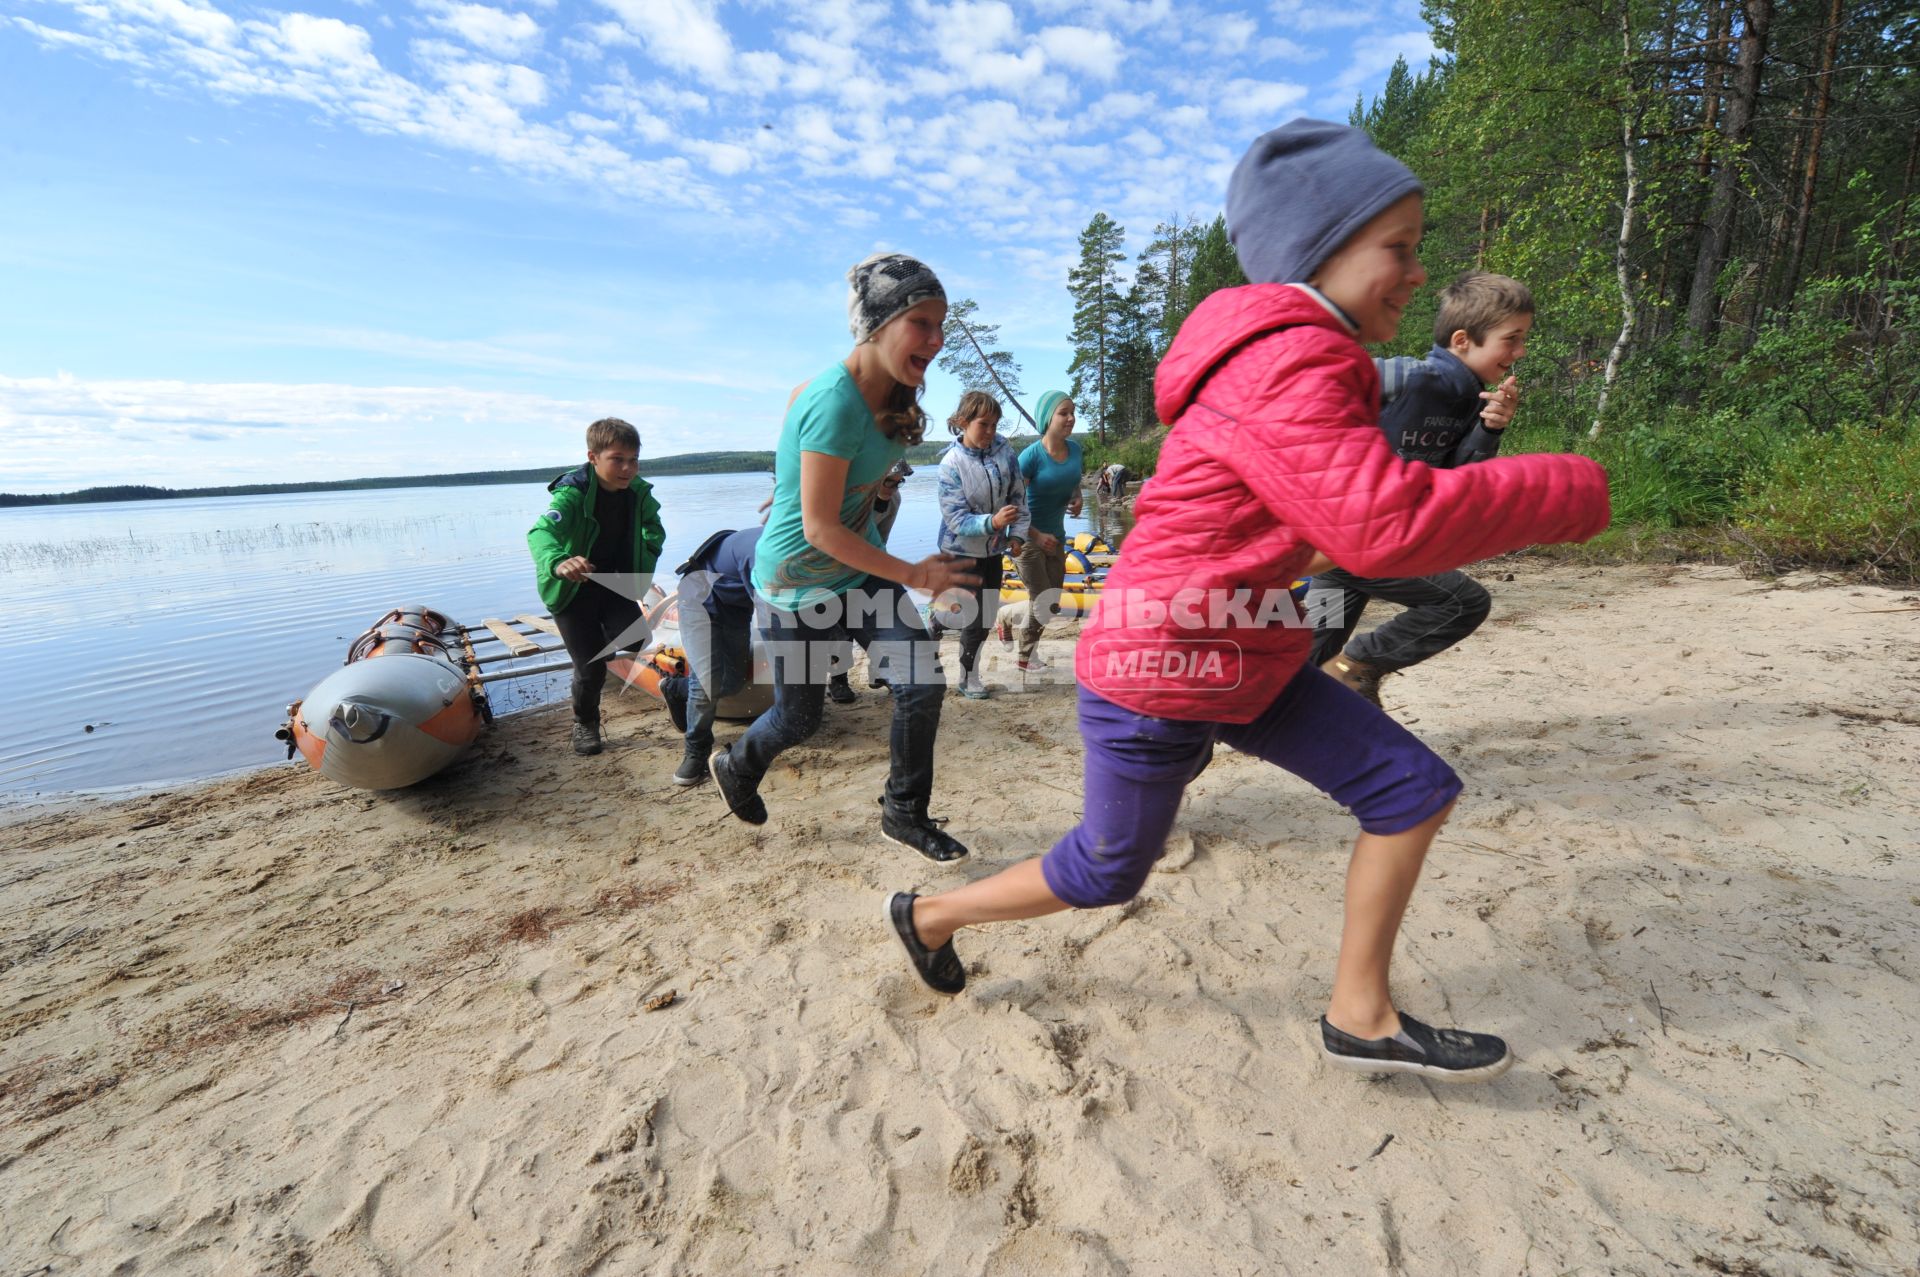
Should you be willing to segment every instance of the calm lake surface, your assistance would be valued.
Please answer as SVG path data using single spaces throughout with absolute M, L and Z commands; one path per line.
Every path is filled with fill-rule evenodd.
M 272 737 L 289 705 L 340 664 L 352 639 L 396 605 L 425 604 L 463 624 L 542 612 L 524 536 L 549 499 L 543 484 L 479 487 L 436 487 L 0 509 L 0 588 L 7 634 L 0 648 L 0 795 L 12 799 L 193 780 L 284 761 L 286 747 Z M 665 477 L 653 480 L 668 534 L 661 567 L 677 565 L 715 528 L 748 526 L 771 488 L 771 476 L 756 473 Z M 933 552 L 937 534 L 936 468 L 928 464 L 908 480 L 890 548 L 909 560 Z M 565 672 L 490 684 L 495 713 L 504 714 L 566 696 Z M 1082 518 L 1069 531 L 1094 528 Z

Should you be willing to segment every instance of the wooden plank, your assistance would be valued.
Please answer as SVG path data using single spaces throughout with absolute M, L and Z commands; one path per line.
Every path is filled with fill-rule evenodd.
M 502 621 L 490 618 L 483 621 L 485 628 L 505 645 L 512 656 L 517 657 L 531 654 L 539 650 L 540 646 Z
M 557 637 L 561 634 L 556 623 L 547 617 L 528 614 L 517 614 L 513 620 L 538 630 Z

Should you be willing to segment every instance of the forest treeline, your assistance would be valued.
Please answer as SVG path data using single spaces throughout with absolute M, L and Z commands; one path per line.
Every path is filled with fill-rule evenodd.
M 1539 306 L 1529 354 L 1516 370 L 1525 391 L 1507 451 L 1584 450 L 1610 467 L 1617 528 L 1711 529 L 1699 542 L 1749 552 L 1774 564 L 1846 564 L 1909 580 L 1920 574 L 1920 359 L 1915 310 L 1920 301 L 1920 8 L 1904 0 L 1429 0 L 1424 11 L 1440 55 L 1424 70 L 1396 65 L 1380 97 L 1357 103 L 1351 118 L 1426 181 L 1428 229 L 1422 255 L 1431 275 L 1388 355 L 1426 352 L 1438 288 L 1463 269 L 1509 273 L 1531 286 Z M 1068 286 L 1073 299 L 1074 393 L 1097 452 L 1148 470 L 1157 449 L 1152 370 L 1185 316 L 1213 289 L 1241 282 L 1222 217 L 1169 217 L 1129 259 L 1125 229 L 1100 212 L 1087 224 Z
M 450 474 L 377 477 L 342 480 L 239 485 L 177 489 L 145 485 L 118 485 L 52 494 L 0 494 L 0 507 L 229 496 L 264 495 L 427 486 L 478 486 L 549 481 L 580 463 L 574 462 L 527 469 L 465 472 Z M 640 474 L 650 476 L 773 471 L 774 454 L 768 451 L 703 452 L 640 460 Z
M 0 494 L 0 508 L 8 507 L 208 497 L 217 497 L 416 487 L 478 486 L 535 482 L 546 483 L 573 466 L 560 464 L 541 468 L 320 481 L 174 489 L 145 485 L 104 486 L 57 494 Z M 771 451 L 726 451 L 640 459 L 640 474 L 651 477 L 720 473 L 773 473 L 775 454 Z M 950 442 L 942 434 L 908 450 L 906 459 L 913 465 L 936 465 Z M 1015 443 L 1032 442 L 1031 434 Z

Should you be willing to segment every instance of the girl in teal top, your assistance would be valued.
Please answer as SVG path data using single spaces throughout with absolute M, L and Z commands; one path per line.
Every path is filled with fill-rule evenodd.
M 710 772 L 734 816 L 755 825 L 769 818 L 757 789 L 776 756 L 817 731 L 830 675 L 852 639 L 867 650 L 873 671 L 893 692 L 890 775 L 882 798 L 882 836 L 942 863 L 964 857 L 969 851 L 928 815 L 934 768 L 934 747 L 946 685 L 936 642 L 927 634 L 908 587 L 934 593 L 978 583 L 970 561 L 940 552 L 912 564 L 888 554 L 874 514 L 889 470 L 923 436 L 927 417 L 918 404 L 927 371 L 943 344 L 945 292 L 930 268 L 906 255 L 881 253 L 850 270 L 849 322 L 857 344 L 849 356 L 806 383 L 791 399 L 777 450 L 775 499 L 753 561 L 758 627 L 771 658 L 775 703 L 738 741 L 710 756 Z
M 1040 397 L 1036 419 L 1042 426 L 1042 437 L 1022 452 L 1017 463 L 1026 480 L 1032 532 L 1017 560 L 1020 576 L 1029 594 L 1029 610 L 1020 634 L 1018 667 L 1024 672 L 1044 671 L 1046 664 L 1034 653 L 1047 621 L 1057 613 L 1059 592 L 1065 581 L 1065 517 L 1080 515 L 1083 457 L 1080 445 L 1070 438 L 1075 422 L 1075 406 L 1064 392 L 1050 391 Z

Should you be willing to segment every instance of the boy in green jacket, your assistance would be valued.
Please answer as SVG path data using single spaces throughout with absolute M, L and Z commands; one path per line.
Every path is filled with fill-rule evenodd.
M 528 533 L 541 601 L 549 608 L 574 667 L 571 688 L 573 713 L 572 748 L 577 755 L 600 753 L 600 700 L 607 673 L 607 659 L 617 648 L 638 649 L 648 638 L 639 603 L 651 575 L 666 537 L 650 485 L 638 476 L 640 437 L 632 425 L 615 417 L 594 421 L 586 433 L 588 463 L 555 479 L 549 486 L 553 501 Z

